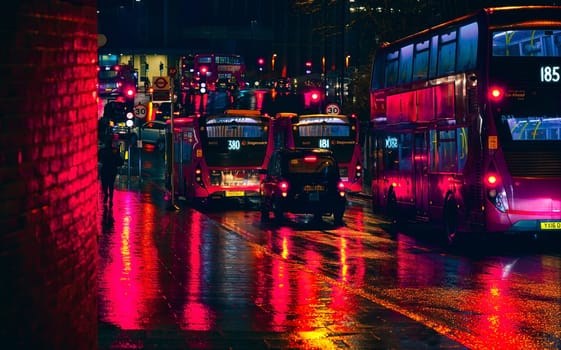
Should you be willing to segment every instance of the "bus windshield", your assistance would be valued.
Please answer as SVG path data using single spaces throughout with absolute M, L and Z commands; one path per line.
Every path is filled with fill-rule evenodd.
M 237 117 L 225 116 L 213 118 L 208 120 L 202 136 L 205 151 L 204 155 L 206 162 L 209 166 L 262 166 L 266 154 L 269 126 L 258 118 L 245 117 L 241 116 Z
M 350 161 L 354 153 L 356 137 L 356 132 L 346 118 L 336 117 L 331 118 L 309 118 L 300 120 L 293 130 L 294 134 L 295 145 L 299 147 L 312 147 L 331 149 L 339 162 L 344 163 Z

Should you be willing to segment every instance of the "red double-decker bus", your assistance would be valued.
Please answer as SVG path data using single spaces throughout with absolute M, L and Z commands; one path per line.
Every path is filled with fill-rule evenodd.
M 256 204 L 259 200 L 259 188 L 262 169 L 266 169 L 273 150 L 273 138 L 272 119 L 268 116 L 261 115 L 259 111 L 251 110 L 227 110 L 221 114 L 205 116 L 194 116 L 183 118 L 173 118 L 173 142 L 174 155 L 168 154 L 168 159 L 172 159 L 174 192 L 179 196 L 197 204 L 207 204 L 213 200 L 233 199 L 246 204 Z M 170 167 L 168 174 L 172 172 Z
M 233 54 L 195 54 L 193 60 L 193 66 L 195 78 L 200 87 L 201 82 L 206 84 L 209 91 L 213 91 L 218 89 L 235 90 L 241 89 L 245 87 L 245 78 L 246 68 L 244 60 L 241 55 Z
M 379 48 L 373 62 L 371 85 L 371 132 L 367 143 L 372 181 L 371 189 L 374 208 L 388 214 L 395 221 L 426 222 L 439 225 L 446 243 L 454 243 L 458 233 L 498 233 L 561 234 L 561 6 L 513 6 L 501 8 L 486 8 L 472 14 L 435 26 Z

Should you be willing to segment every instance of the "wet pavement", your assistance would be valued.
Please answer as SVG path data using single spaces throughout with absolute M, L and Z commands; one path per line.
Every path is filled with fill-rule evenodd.
M 462 349 L 466 348 L 429 327 L 348 290 L 346 286 L 322 275 L 312 267 L 294 263 L 281 253 L 273 253 L 245 237 L 222 226 L 208 216 L 179 202 L 179 210 L 172 210 L 159 181 L 130 182 L 120 175 L 112 208 L 104 207 L 99 199 L 100 223 L 98 283 L 99 323 L 99 349 Z

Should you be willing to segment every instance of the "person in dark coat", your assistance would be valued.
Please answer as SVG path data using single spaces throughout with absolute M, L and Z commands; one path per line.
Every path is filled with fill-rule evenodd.
M 101 166 L 100 174 L 101 180 L 102 192 L 104 197 L 103 200 L 104 206 L 108 201 L 111 207 L 113 204 L 113 197 L 115 180 L 118 172 L 118 168 L 124 164 L 124 161 L 120 155 L 119 150 L 115 148 L 110 140 L 106 142 L 105 147 L 100 150 L 99 155 Z

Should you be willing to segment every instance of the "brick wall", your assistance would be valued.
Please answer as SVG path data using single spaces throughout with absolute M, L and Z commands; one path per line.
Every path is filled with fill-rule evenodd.
M 97 297 L 96 284 L 98 219 L 96 209 L 99 191 L 97 179 L 97 107 L 94 94 L 96 90 L 97 30 L 96 0 L 21 0 L 4 6 L 0 30 L 3 48 L 0 57 L 0 187 L 0 340 L 3 349 L 97 349 Z

